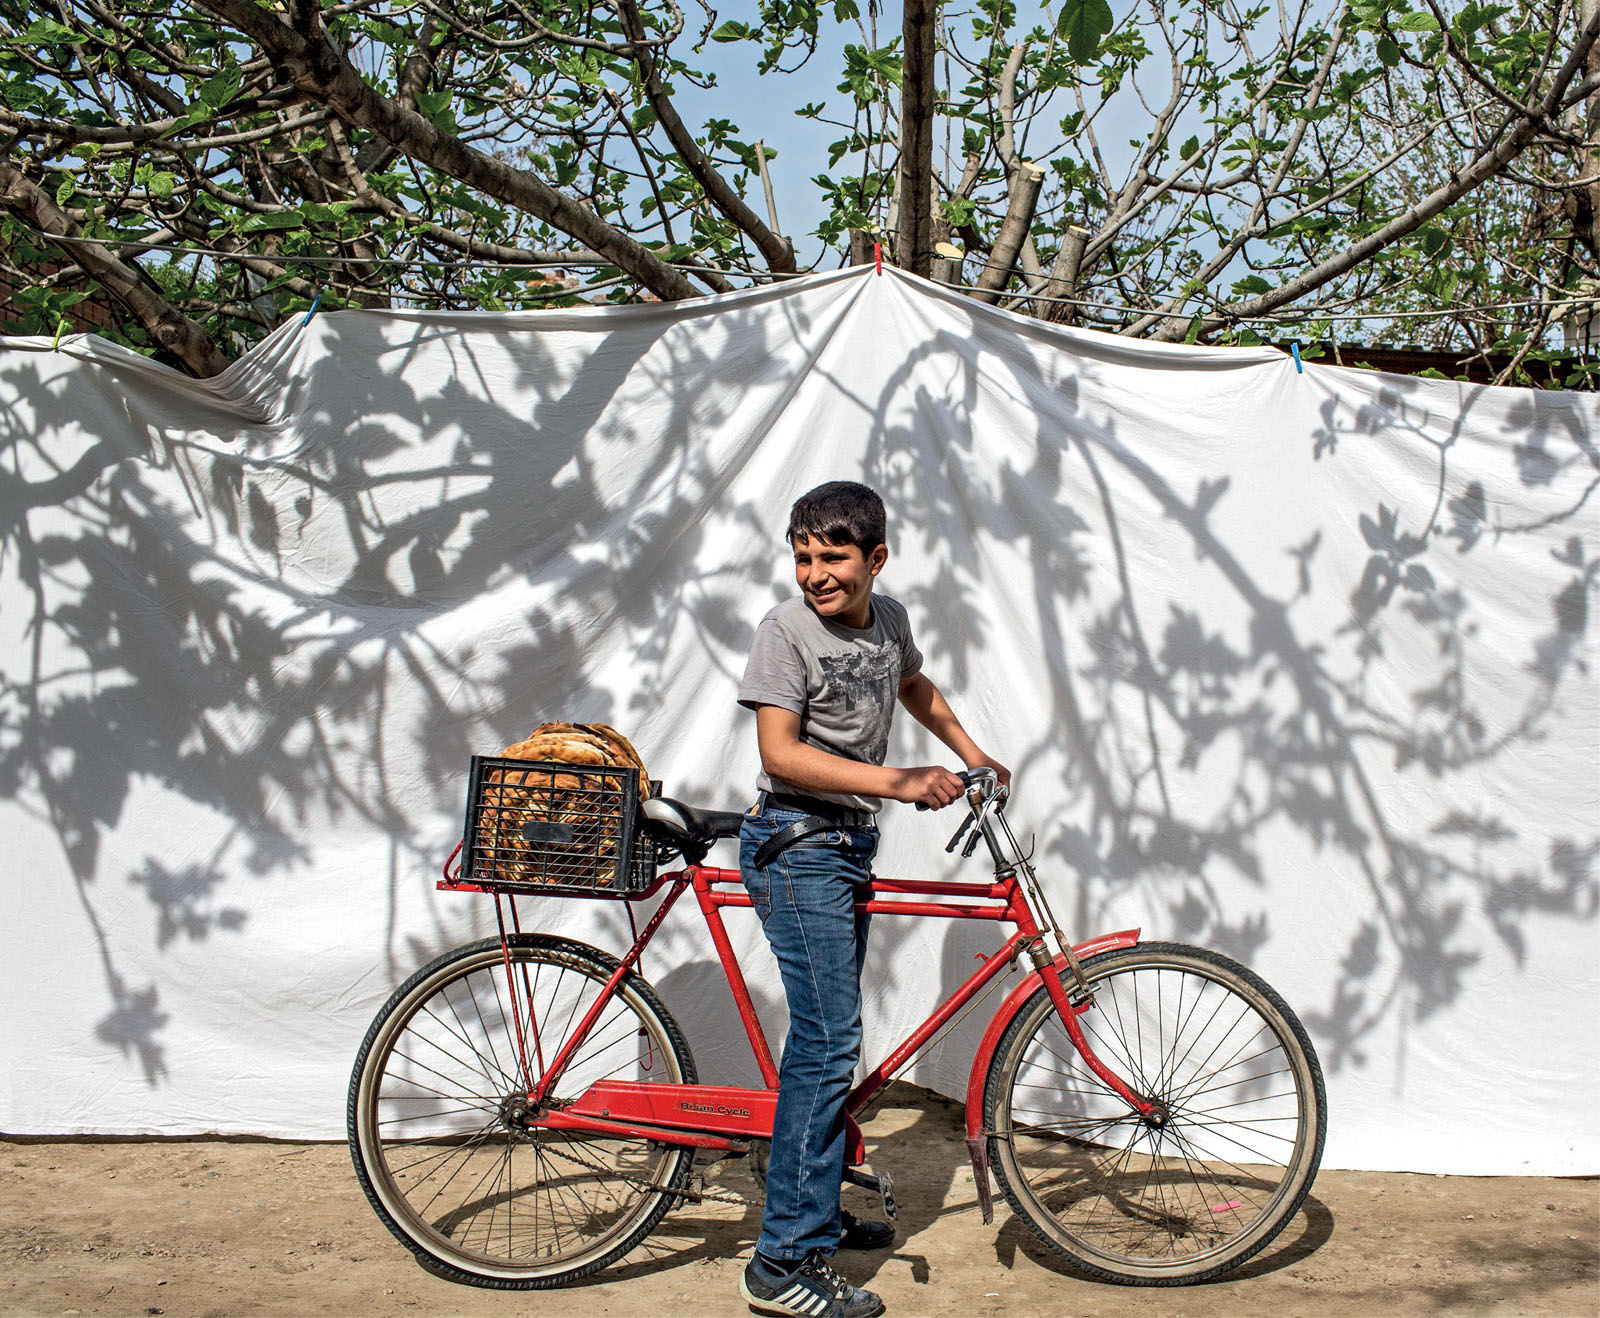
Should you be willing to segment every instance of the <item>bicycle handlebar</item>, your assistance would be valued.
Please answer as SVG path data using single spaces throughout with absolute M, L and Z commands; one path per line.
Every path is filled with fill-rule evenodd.
M 999 782 L 996 770 L 986 766 L 975 769 L 963 770 L 956 775 L 964 784 L 968 812 L 945 847 L 946 853 L 953 852 L 971 829 L 961 853 L 963 858 L 971 856 L 984 830 L 984 822 L 991 813 L 1002 809 L 1009 790 Z M 919 802 L 915 805 L 918 810 L 932 809 L 928 805 Z M 991 851 L 995 844 L 991 839 Z
M 981 787 L 984 801 L 994 794 L 999 787 L 996 771 L 988 766 L 978 768 L 958 771 L 955 776 L 960 779 L 970 795 L 972 787 Z M 919 811 L 927 811 L 933 808 L 922 802 L 917 802 L 915 808 Z

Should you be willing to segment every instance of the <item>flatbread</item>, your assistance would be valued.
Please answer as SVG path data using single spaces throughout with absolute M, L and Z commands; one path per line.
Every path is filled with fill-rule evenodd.
M 625 736 L 609 725 L 601 723 L 580 724 L 565 722 L 552 722 L 539 725 L 522 740 L 503 749 L 501 757 L 632 768 L 639 770 L 641 798 L 650 794 L 650 780 L 637 750 Z

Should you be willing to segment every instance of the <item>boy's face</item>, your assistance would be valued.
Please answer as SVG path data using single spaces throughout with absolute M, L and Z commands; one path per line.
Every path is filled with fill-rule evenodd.
M 796 582 L 807 600 L 819 614 L 847 626 L 863 628 L 870 624 L 873 581 L 888 559 L 887 547 L 879 544 L 867 554 L 856 544 L 837 545 L 797 536 L 793 542 Z

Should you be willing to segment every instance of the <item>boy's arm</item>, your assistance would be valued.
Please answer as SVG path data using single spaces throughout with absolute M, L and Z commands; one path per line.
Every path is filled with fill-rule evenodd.
M 758 746 L 764 770 L 771 776 L 802 790 L 882 797 L 939 808 L 958 799 L 964 790 L 960 779 L 942 766 L 899 768 L 866 764 L 835 755 L 800 741 L 800 714 L 781 706 L 764 704 L 756 707 Z
M 1011 776 L 1008 768 L 981 750 L 966 732 L 937 686 L 920 670 L 901 681 L 899 688 L 899 700 L 910 714 L 956 754 L 969 769 L 987 767 L 994 769 L 1002 784 L 1009 784 Z

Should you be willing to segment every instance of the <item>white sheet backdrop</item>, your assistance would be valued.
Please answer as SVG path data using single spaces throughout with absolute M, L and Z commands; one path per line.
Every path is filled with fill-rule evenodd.
M 1600 705 L 1591 614 L 1600 566 L 1600 399 L 1295 366 L 1279 353 L 1143 345 L 1025 322 L 900 274 L 855 270 L 693 304 L 504 315 L 337 313 L 288 324 L 219 381 L 200 385 L 95 340 L 9 340 L 1 354 L 0 824 L 12 864 L 0 898 L 5 934 L 0 1127 L 12 1132 L 247 1132 L 324 1138 L 341 1134 L 348 1067 L 370 1017 L 393 985 L 434 953 L 490 930 L 487 900 L 436 893 L 432 882 L 458 831 L 465 763 L 551 717 L 607 720 L 629 731 L 670 793 L 713 807 L 742 807 L 754 775 L 753 729 L 732 698 L 755 620 L 790 588 L 780 535 L 791 499 L 823 478 L 859 477 L 882 489 L 893 517 L 885 588 L 906 601 L 935 674 L 974 733 L 1017 769 L 1014 809 L 1070 927 L 1085 934 L 1128 925 L 1236 954 L 1276 984 L 1309 1024 L 1330 1080 L 1329 1166 L 1484 1173 L 1597 1171 L 1597 796 Z M 993 935 L 979 926 L 879 920 L 868 968 L 870 1051 L 880 1057 Z M 645 967 L 689 1030 L 703 1075 L 751 1079 L 709 950 L 687 911 L 674 914 Z M 883 873 L 950 873 L 945 824 L 896 808 L 887 813 Z M 534 914 L 553 928 L 616 947 L 623 913 L 610 903 L 549 902 Z M 914 1079 L 959 1094 L 979 1020 L 918 1066 Z M 775 1033 L 782 1005 L 753 919 L 733 918 Z M 903 719 L 892 754 L 922 763 L 933 748 Z

